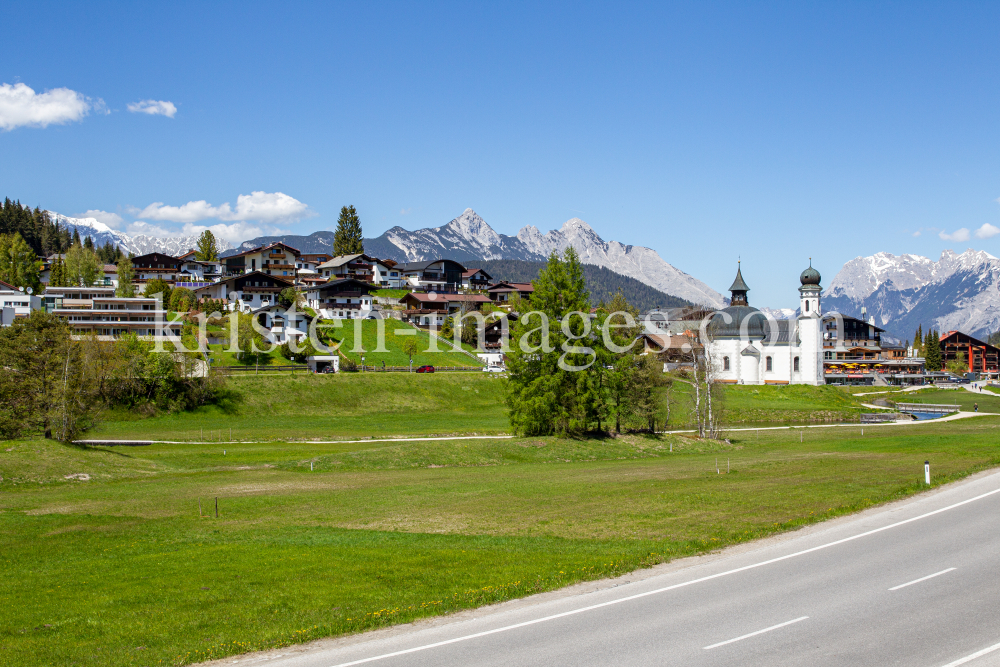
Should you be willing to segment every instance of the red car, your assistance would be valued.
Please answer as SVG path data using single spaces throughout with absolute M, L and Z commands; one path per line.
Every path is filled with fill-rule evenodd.
M 435 368 L 430 365 L 425 365 L 417 368 L 416 371 L 418 373 L 435 373 Z

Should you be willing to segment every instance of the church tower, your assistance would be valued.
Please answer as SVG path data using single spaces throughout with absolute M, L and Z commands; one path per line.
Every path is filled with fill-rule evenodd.
M 822 325 L 820 273 L 812 267 L 810 258 L 810 266 L 800 274 L 800 313 L 797 319 L 800 343 L 799 376 L 796 382 L 815 385 L 825 384 L 823 369 Z

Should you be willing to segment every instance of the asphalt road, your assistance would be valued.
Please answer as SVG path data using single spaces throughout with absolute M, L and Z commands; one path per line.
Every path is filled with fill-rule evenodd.
M 1000 472 L 956 484 L 906 502 L 765 543 L 690 562 L 635 581 L 578 594 L 546 596 L 439 621 L 237 660 L 239 664 L 265 664 L 283 667 L 334 667 L 365 664 L 380 667 L 426 666 L 549 666 L 662 665 L 870 666 L 981 667 L 1000 665 Z

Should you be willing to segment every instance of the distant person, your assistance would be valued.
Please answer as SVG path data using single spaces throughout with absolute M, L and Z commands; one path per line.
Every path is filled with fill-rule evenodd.
M 978 403 L 974 403 L 974 412 L 978 412 Z

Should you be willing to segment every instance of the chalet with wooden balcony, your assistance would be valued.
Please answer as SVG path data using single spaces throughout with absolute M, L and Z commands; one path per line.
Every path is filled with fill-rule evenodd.
M 175 257 L 155 252 L 135 257 L 131 260 L 137 283 L 143 284 L 158 278 L 173 284 L 181 273 L 182 261 Z
M 948 332 L 940 337 L 940 348 L 943 362 L 947 364 L 956 360 L 962 355 L 968 365 L 968 372 L 992 376 L 996 377 L 1000 372 L 1000 349 L 962 332 L 953 330 Z
M 229 277 L 247 274 L 258 271 L 294 282 L 296 275 L 296 265 L 301 254 L 298 250 L 282 242 L 277 242 L 249 250 L 224 258 L 224 276 Z
M 510 300 L 512 294 L 516 293 L 523 299 L 530 298 L 534 291 L 534 287 L 532 283 L 500 282 L 486 288 L 491 300 L 498 303 L 504 303 Z
M 313 309 L 324 319 L 365 319 L 373 317 L 373 298 L 371 294 L 377 287 L 365 281 L 352 278 L 341 278 L 319 285 L 311 286 L 304 288 L 307 306 Z
M 462 285 L 465 289 L 480 290 L 486 290 L 490 285 L 492 278 L 487 272 L 482 269 L 468 269 L 462 273 Z
M 200 299 L 204 298 L 227 301 L 229 310 L 237 310 L 249 313 L 276 302 L 278 294 L 283 290 L 294 286 L 291 279 L 267 274 L 261 271 L 255 271 L 247 274 L 232 276 L 211 284 L 194 290 L 196 296 Z
M 901 345 L 882 340 L 884 329 L 875 325 L 874 321 L 837 314 L 828 314 L 823 317 L 822 327 L 824 376 L 827 383 L 846 384 L 923 384 L 925 380 L 924 358 L 919 357 L 908 357 Z
M 417 325 L 428 326 L 435 325 L 440 327 L 448 316 L 465 313 L 480 309 L 483 304 L 491 302 L 488 296 L 477 294 L 461 294 L 432 292 L 428 293 L 420 292 L 413 292 L 405 295 L 400 301 L 405 307 L 403 314 L 404 318 Z
M 279 345 L 294 340 L 298 342 L 303 342 L 308 338 L 310 318 L 306 313 L 291 307 L 285 307 L 276 302 L 253 311 L 252 315 L 266 332 L 265 338 L 270 342 Z
M 380 287 L 395 288 L 400 287 L 400 272 L 395 268 L 395 263 L 381 260 L 364 254 L 355 254 L 334 257 L 316 268 L 319 274 L 325 281 L 348 278 L 364 281 Z

